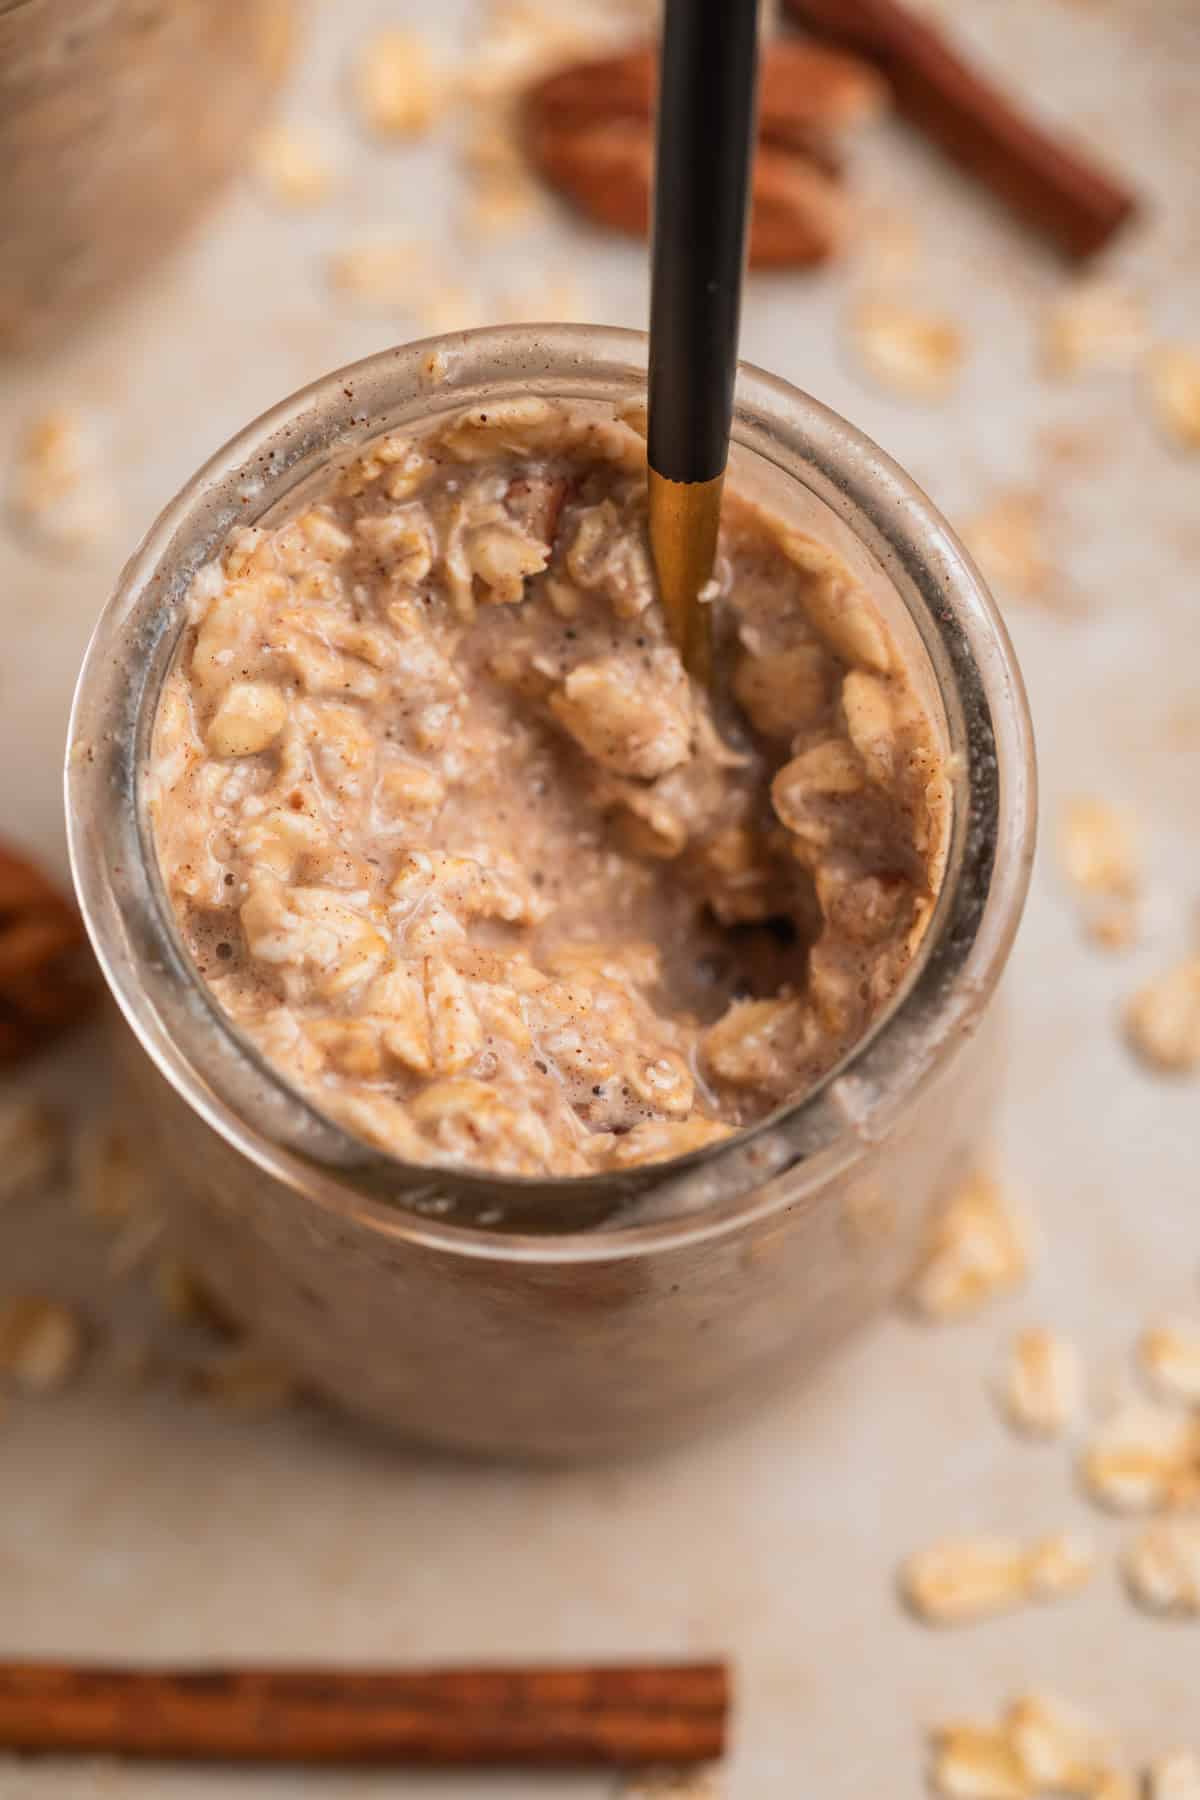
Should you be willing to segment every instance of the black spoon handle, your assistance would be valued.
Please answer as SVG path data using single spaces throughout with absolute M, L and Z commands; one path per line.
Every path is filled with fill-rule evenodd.
M 657 131 L 650 336 L 648 457 L 651 470 L 674 482 L 707 482 L 724 473 L 732 410 L 755 124 L 758 0 L 666 0 Z

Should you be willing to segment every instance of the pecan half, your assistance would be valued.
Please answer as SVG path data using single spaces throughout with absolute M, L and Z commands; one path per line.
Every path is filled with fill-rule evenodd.
M 0 843 L 0 1066 L 18 1063 L 72 1027 L 89 1012 L 97 991 L 88 978 L 83 927 L 69 900 L 31 863 Z
M 886 93 L 877 75 L 854 57 L 798 42 L 779 42 L 766 48 L 762 62 L 749 255 L 751 266 L 801 266 L 824 261 L 841 249 L 849 221 L 849 203 L 841 178 L 840 137 L 879 113 Z M 653 174 L 653 122 L 657 85 L 657 50 L 650 45 L 625 54 L 564 68 L 529 89 L 524 104 L 526 138 L 531 158 L 545 179 L 590 217 L 627 234 L 645 236 L 649 228 Z

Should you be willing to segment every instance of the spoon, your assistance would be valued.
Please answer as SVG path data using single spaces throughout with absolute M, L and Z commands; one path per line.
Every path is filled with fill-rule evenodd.
M 687 669 L 706 686 L 712 678 L 711 605 L 701 595 L 712 576 L 731 423 L 755 125 L 758 0 L 665 0 L 657 122 L 648 393 L 648 488 L 650 545 L 669 628 Z

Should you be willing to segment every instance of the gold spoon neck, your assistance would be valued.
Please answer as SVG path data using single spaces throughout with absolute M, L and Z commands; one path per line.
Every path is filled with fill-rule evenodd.
M 689 672 L 707 689 L 712 676 L 712 626 L 710 605 L 698 596 L 712 577 L 717 547 L 724 473 L 704 482 L 674 481 L 648 469 L 649 536 L 660 596 L 671 635 Z

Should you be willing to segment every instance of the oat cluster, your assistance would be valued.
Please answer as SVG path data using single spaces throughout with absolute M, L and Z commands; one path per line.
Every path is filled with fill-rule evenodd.
M 1012 1701 L 996 1724 L 957 1720 L 935 1726 L 930 1734 L 930 1779 L 934 1792 L 948 1800 L 1037 1800 L 1041 1796 L 1061 1796 L 1076 1800 L 1137 1800 L 1137 1787 L 1126 1769 L 1116 1740 L 1083 1711 L 1047 1693 L 1029 1692 Z
M 1118 1553 L 1117 1573 L 1131 1602 L 1146 1614 L 1173 1621 L 1200 1620 L 1200 1319 L 1176 1317 L 1149 1323 L 1136 1344 L 1134 1362 L 1145 1392 L 1119 1400 L 1084 1428 L 1075 1458 L 1079 1489 L 1102 1512 L 1141 1519 Z M 930 1789 L 947 1800 L 1039 1800 L 1039 1796 L 1077 1796 L 1079 1800 L 1195 1800 L 1200 1794 L 1200 1758 L 1183 1748 L 1161 1756 L 1135 1778 L 1111 1733 L 1053 1696 L 1031 1692 L 1012 1702 L 997 1722 L 963 1718 L 936 1724 L 929 1733 Z M 1066 1601 L 1097 1577 L 1100 1561 L 1090 1538 L 1074 1530 L 1031 1538 L 998 1533 L 952 1534 L 912 1551 L 897 1569 L 898 1599 L 925 1626 L 955 1629 L 1048 1601 Z M 918 1313 L 930 1322 L 950 1324 L 1011 1292 L 1028 1266 L 1013 1250 L 1019 1240 L 1001 1184 L 975 1174 L 950 1200 L 934 1223 L 930 1247 L 914 1288 Z M 1021 1438 L 1045 1442 L 1074 1435 L 1085 1409 L 1085 1381 L 1079 1349 L 1062 1331 L 1025 1325 L 1010 1340 L 994 1391 L 1001 1415 Z M 1131 834 L 1110 810 L 1090 801 L 1069 808 L 1060 837 L 1060 857 L 1067 880 L 1079 895 L 1128 895 L 1138 886 Z
M 1164 1800 L 1200 1800 L 1200 1755 L 1183 1747 L 1160 1755 L 1135 1777 L 1117 1739 L 1085 1711 L 1051 1694 L 1031 1691 L 1013 1700 L 996 1723 L 960 1720 L 937 1725 L 929 1732 L 931 1790 L 945 1800 Z

